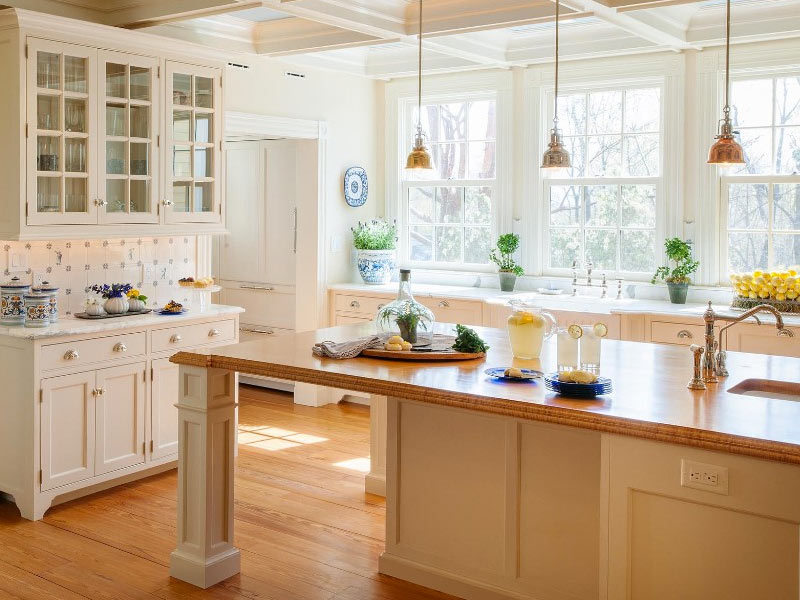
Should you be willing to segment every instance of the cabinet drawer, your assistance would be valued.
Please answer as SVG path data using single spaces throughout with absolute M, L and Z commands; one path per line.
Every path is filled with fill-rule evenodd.
M 289 334 L 295 332 L 292 330 L 272 327 L 256 326 L 246 325 L 240 325 L 240 342 L 264 339 L 268 337 L 272 337 Z
M 790 328 L 794 333 L 794 337 L 778 337 L 774 324 L 765 324 L 763 325 L 738 325 L 729 330 L 730 339 L 729 348 L 735 343 L 735 349 L 741 352 L 800 358 L 800 328 Z
M 455 323 L 473 326 L 479 326 L 483 325 L 482 318 L 483 303 L 479 301 L 462 300 L 438 297 L 429 297 L 427 298 L 417 298 L 418 301 L 432 310 L 435 316 L 437 322 L 451 323 Z
M 42 369 L 46 371 L 56 369 L 86 365 L 94 363 L 137 356 L 146 354 L 146 332 L 123 334 L 100 338 L 89 339 L 43 346 L 41 351 Z
M 334 325 L 338 326 L 342 325 L 355 324 L 368 323 L 374 320 L 373 319 L 365 316 L 361 316 L 345 315 L 337 313 L 335 316 L 335 320 Z
M 371 318 L 375 317 L 380 308 L 392 301 L 392 298 L 380 298 L 341 294 L 335 294 L 334 308 L 336 312 L 355 313 L 365 315 Z
M 703 325 L 698 325 L 669 322 L 651 321 L 650 336 L 652 342 L 679 345 L 702 344 L 704 343 L 705 330 Z
M 241 319 L 250 324 L 263 327 L 273 327 L 291 329 L 295 327 L 295 294 L 277 291 L 268 285 L 255 285 L 248 287 L 225 287 L 222 292 L 223 304 L 243 307 L 245 312 Z
M 225 341 L 233 341 L 235 337 L 235 319 L 216 322 L 179 326 L 152 331 L 152 351 L 157 352 L 169 350 L 178 350 L 183 348 L 200 346 L 211 343 L 217 343 Z

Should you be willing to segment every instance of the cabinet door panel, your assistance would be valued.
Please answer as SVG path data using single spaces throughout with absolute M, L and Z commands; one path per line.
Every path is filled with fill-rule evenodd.
M 177 454 L 178 450 L 178 411 L 175 406 L 179 398 L 179 366 L 170 362 L 168 358 L 164 358 L 152 361 L 151 426 L 153 444 L 151 456 L 153 460 Z
M 31 38 L 28 43 L 27 82 L 28 139 L 27 144 L 27 223 L 33 225 L 97 224 L 97 177 L 95 147 L 97 132 L 96 112 L 97 90 L 95 71 L 97 51 L 87 47 Z
M 144 381 L 145 363 L 137 363 L 97 371 L 97 386 L 98 390 L 96 410 L 96 475 L 145 462 L 145 385 Z
M 41 451 L 42 491 L 93 477 L 95 473 L 95 372 L 89 372 L 46 379 L 42 380 L 41 426 Z
M 472 326 L 480 326 L 483 324 L 482 319 L 482 302 L 436 297 L 419 297 L 418 301 L 433 311 L 437 322 L 452 323 L 457 323 Z
M 297 160 L 295 143 L 290 140 L 262 141 L 262 154 L 265 165 L 266 188 L 264 198 L 266 214 L 265 263 L 265 277 L 263 281 L 274 284 L 295 285 L 296 230 L 297 226 L 296 203 L 297 192 L 296 179 Z

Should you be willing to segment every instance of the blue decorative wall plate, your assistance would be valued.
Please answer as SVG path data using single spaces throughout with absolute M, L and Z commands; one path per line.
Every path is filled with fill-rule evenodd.
M 368 180 L 366 172 L 362 167 L 352 167 L 347 169 L 344 178 L 344 193 L 347 204 L 353 207 L 358 207 L 365 204 L 368 196 Z

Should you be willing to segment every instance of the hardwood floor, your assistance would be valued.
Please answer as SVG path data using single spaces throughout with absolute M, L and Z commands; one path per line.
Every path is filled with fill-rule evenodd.
M 345 403 L 315 409 L 292 404 L 291 396 L 242 385 L 240 396 L 240 448 L 236 473 L 235 542 L 242 552 L 242 574 L 205 591 L 168 577 L 169 553 L 175 548 L 176 470 L 171 471 L 51 508 L 40 523 L 21 519 L 15 505 L 0 501 L 0 598 L 41 599 L 174 599 L 366 600 L 442 600 L 449 596 L 376 573 L 378 557 L 383 550 L 385 509 L 384 499 L 364 493 L 364 470 L 368 470 L 369 440 L 369 413 L 366 407 Z

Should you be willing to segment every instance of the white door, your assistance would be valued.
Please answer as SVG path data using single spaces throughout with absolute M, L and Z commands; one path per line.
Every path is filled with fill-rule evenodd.
M 110 51 L 98 51 L 99 107 L 98 163 L 96 171 L 100 174 L 98 195 L 100 207 L 98 217 L 99 223 L 158 223 L 158 174 L 160 163 L 158 144 L 158 125 L 160 121 L 158 96 L 158 59 Z
M 154 460 L 177 454 L 178 450 L 178 411 L 175 406 L 179 398 L 179 365 L 169 362 L 168 358 L 152 360 L 151 429 L 153 442 L 151 455 L 151 459 Z
M 95 372 L 89 372 L 51 378 L 42 380 L 41 425 L 41 447 L 42 491 L 47 490 L 89 478 L 94 476 L 95 454 Z
M 95 470 L 98 475 L 129 466 L 145 462 L 145 363 L 136 363 L 97 371 L 96 421 Z
M 32 225 L 97 224 L 97 158 L 96 61 L 97 51 L 88 47 L 35 39 L 28 42 L 27 82 L 27 223 Z

